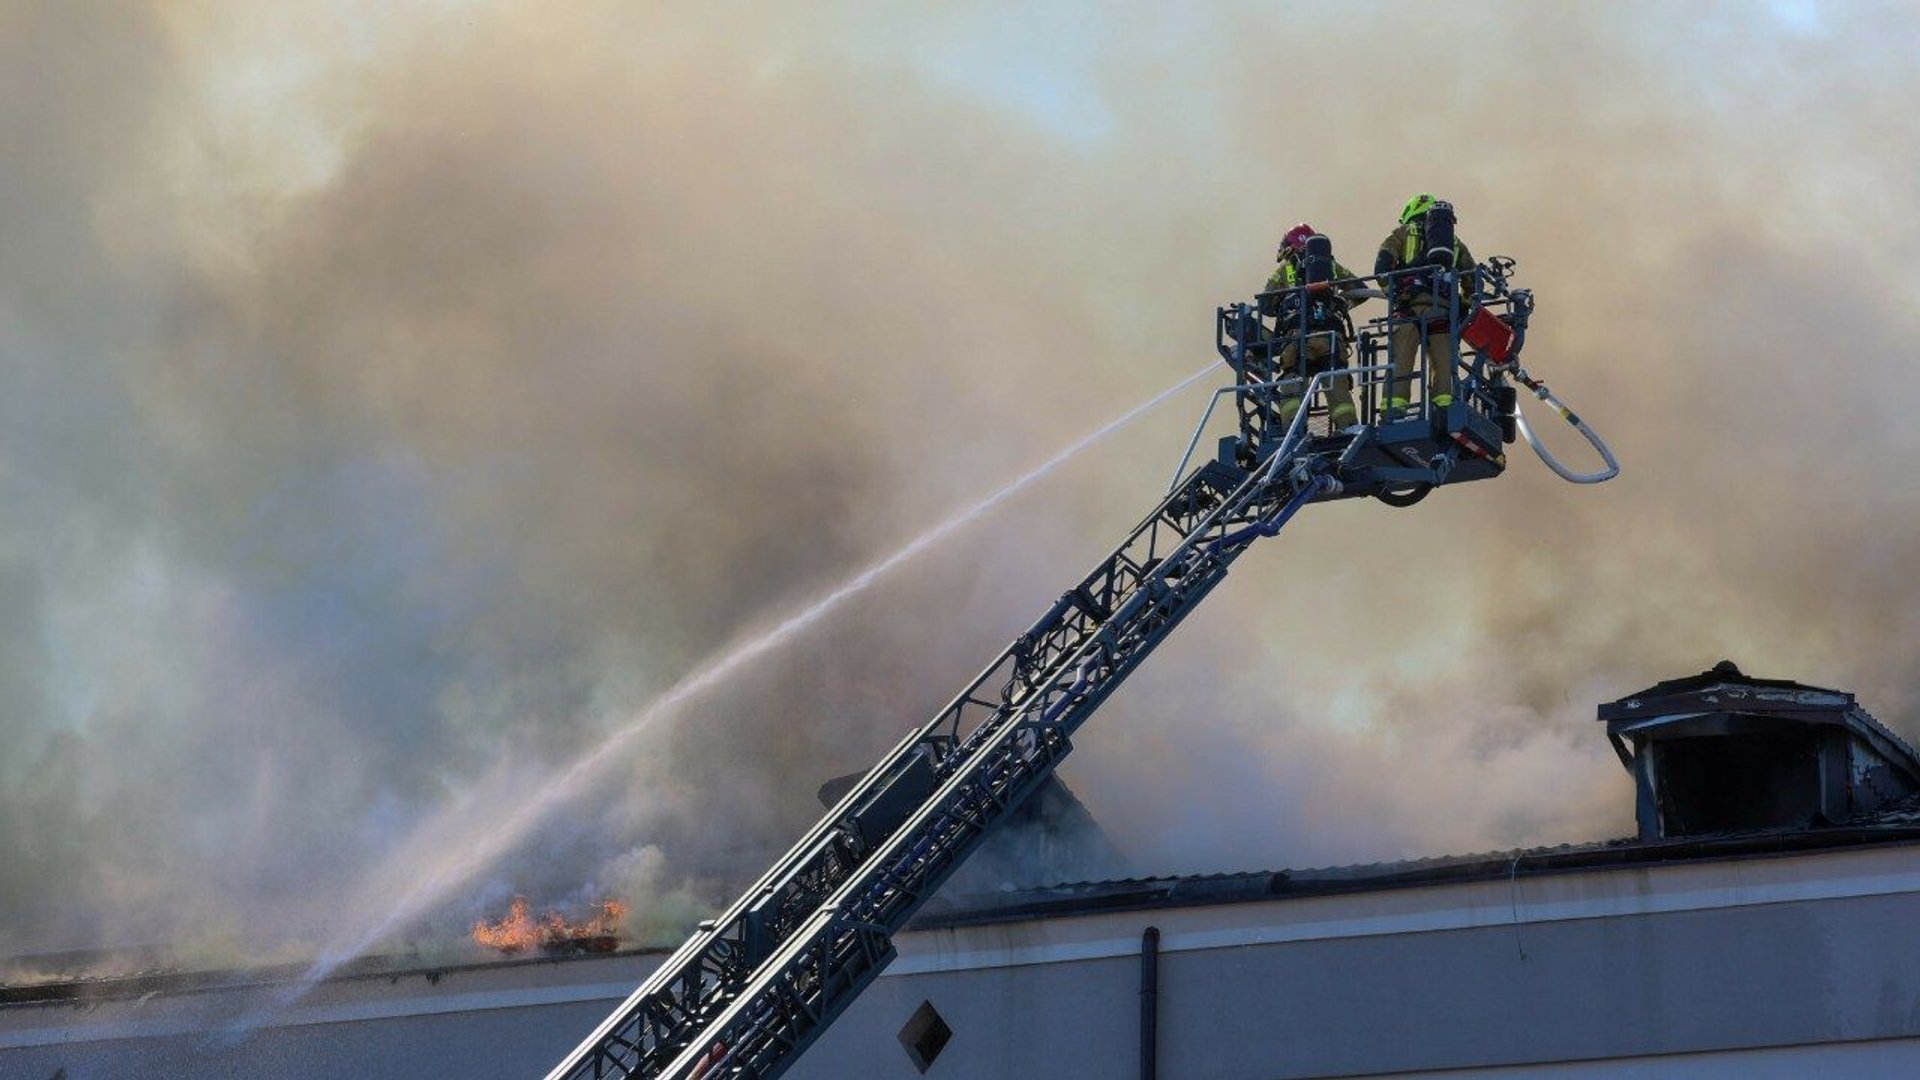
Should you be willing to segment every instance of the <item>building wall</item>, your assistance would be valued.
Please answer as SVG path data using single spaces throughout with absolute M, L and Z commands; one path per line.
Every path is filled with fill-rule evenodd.
M 1501 1077 L 1920 1076 L 1920 848 L 1892 847 L 1736 861 L 1573 872 L 1469 884 L 1370 891 L 1339 896 L 1038 919 L 903 934 L 900 958 L 788 1075 L 798 1080 L 919 1078 L 896 1035 L 922 1001 L 931 1002 L 955 1032 L 927 1075 L 940 1080 L 1138 1076 L 1140 934 L 1148 924 L 1160 928 L 1160 1076 L 1167 1080 L 1434 1074 L 1448 1069 Z M 335 983 L 245 1042 L 225 1045 L 202 1034 L 246 1000 L 238 991 L 169 996 L 92 1007 L 0 1007 L 0 1077 L 122 1076 L 133 1061 L 166 1076 L 538 1077 L 612 1008 L 657 957 L 617 957 L 522 965 Z
M 917 1077 L 893 1036 L 923 999 L 940 1011 L 956 1034 L 930 1074 L 949 1080 L 1010 1076 L 1115 1077 L 1138 1075 L 1139 932 L 1148 924 L 1161 928 L 1160 1015 L 1161 1076 L 1250 1080 L 1405 1073 L 1695 1054 L 1754 1047 L 1792 1048 L 1798 1060 L 1843 1051 L 1854 1064 L 1913 1062 L 1920 1031 L 1920 851 L 1901 848 L 1626 870 L 1588 871 L 1512 881 L 1034 922 L 915 935 L 902 944 L 902 957 L 791 1075 L 813 1080 L 836 1076 Z M 1648 1075 L 1687 1075 L 1675 1063 Z M 1587 1075 L 1549 1070 L 1514 1075 Z
M 322 985 L 299 1004 L 260 1026 L 249 1023 L 279 988 L 269 985 L 240 986 L 79 1005 L 0 1006 L 0 1080 L 45 1080 L 64 1068 L 64 1080 L 105 1080 L 125 1077 L 248 1078 L 255 1080 L 306 1080 L 310 1078 L 480 1078 L 541 1076 L 614 1008 L 661 959 L 658 954 L 519 963 L 338 980 Z

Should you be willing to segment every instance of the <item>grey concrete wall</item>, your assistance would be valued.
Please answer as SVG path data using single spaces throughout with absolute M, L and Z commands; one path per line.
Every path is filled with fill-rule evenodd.
M 322 1078 L 432 1078 L 543 1077 L 578 1038 L 607 1014 L 613 1002 L 424 1015 L 267 1029 L 236 1045 L 226 1045 L 219 1035 L 174 1035 L 0 1051 L 0 1080 L 102 1080 L 184 1078 L 199 1080 L 318 1080 Z
M 1306 901 L 1094 917 L 1000 930 L 997 942 L 966 941 L 997 933 L 991 927 L 905 945 L 896 974 L 877 983 L 791 1075 L 807 1080 L 844 1076 L 917 1077 L 894 1036 L 923 999 L 932 1002 L 956 1032 L 931 1074 L 949 1080 L 1014 1076 L 1121 1077 L 1138 1075 L 1138 956 L 945 971 L 942 952 L 969 964 L 1097 952 L 1096 942 L 1132 945 L 1149 922 L 1161 926 L 1161 1076 L 1167 1080 L 1266 1080 L 1463 1070 L 1716 1054 L 1731 1049 L 1772 1047 L 1800 1062 L 1843 1051 L 1862 1070 L 1913 1062 L 1920 1014 L 1920 859 L 1906 851 L 1764 860 L 1714 866 L 1570 874 L 1551 881 L 1496 883 Z M 1232 929 L 1215 920 L 1228 911 L 1244 925 Z M 1246 938 L 1246 943 L 1209 947 L 1215 938 Z
M 1741 1080 L 1812 1080 L 1816 1078 L 1847 1078 L 1851 1080 L 1907 1080 L 1920 1075 L 1920 1040 L 1836 1043 L 1584 1062 L 1457 1071 L 1386 1074 L 1397 1080 L 1463 1080 L 1464 1076 L 1492 1080 Z
M 264 1026 L 242 1028 L 235 1020 L 258 1015 L 279 987 L 255 984 L 79 1004 L 0 1006 L 0 1080 L 46 1080 L 63 1069 L 66 1080 L 104 1080 L 125 1077 L 250 1078 L 267 1080 L 360 1077 L 540 1077 L 616 1006 L 661 958 L 651 954 L 523 963 L 337 980 L 321 986 L 298 1005 Z
M 1306 943 L 1176 956 L 1164 974 L 1165 1035 L 1173 1077 L 1304 1077 L 1636 1056 L 1739 1047 L 1920 1036 L 1920 905 L 1903 896 L 1563 922 L 1513 931 L 1490 929 Z
M 1744 1047 L 1790 1047 L 1801 1064 L 1822 1058 L 1819 1043 L 1920 1039 L 1920 907 L 1910 895 L 1569 922 L 1507 928 L 1396 935 L 1185 952 L 1161 957 L 1161 1076 L 1167 1080 L 1270 1080 L 1400 1073 L 1701 1053 Z M 798 1080 L 855 1076 L 907 1080 L 919 1076 L 894 1036 L 922 1000 L 931 1001 L 956 1032 L 930 1074 L 945 1080 L 983 1080 L 1012 1076 L 1108 1078 L 1138 1075 L 1138 963 L 1110 960 L 882 979 L 791 1074 Z M 1848 1071 L 1787 1072 L 1782 1075 L 1862 1075 L 1855 1068 L 1904 1066 L 1885 1075 L 1920 1076 L 1915 1042 L 1847 1051 Z
M 1138 935 L 1149 923 L 1161 927 L 1161 1076 L 1166 1080 L 1240 1080 L 1440 1073 L 1510 1077 L 1920 1076 L 1920 853 L 1897 849 L 1641 870 L 1620 870 L 1308 899 L 1037 920 L 903 935 L 899 960 L 789 1074 L 795 1080 L 917 1080 L 897 1034 L 923 1000 L 932 1002 L 955 1033 L 928 1075 L 940 1080 L 1123 1078 L 1138 1075 Z M 0 1008 L 0 1077 L 48 1078 L 63 1067 L 69 1080 L 138 1075 L 201 1077 L 538 1077 L 615 1005 L 653 959 L 613 958 L 398 979 L 334 983 L 276 1025 L 233 1047 L 196 1033 L 235 1008 L 220 993 L 105 1004 L 84 1013 L 69 1007 Z

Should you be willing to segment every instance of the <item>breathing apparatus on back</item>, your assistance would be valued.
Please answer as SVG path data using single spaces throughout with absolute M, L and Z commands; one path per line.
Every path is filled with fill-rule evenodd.
M 1302 271 L 1305 283 L 1309 285 L 1322 284 L 1334 280 L 1334 261 L 1330 240 L 1326 235 L 1316 234 L 1305 238 L 1303 246 Z
M 1425 249 L 1421 260 L 1426 265 L 1451 269 L 1455 266 L 1456 242 L 1454 232 L 1455 218 L 1453 206 L 1448 202 L 1436 200 L 1423 214 L 1415 227 L 1417 242 Z

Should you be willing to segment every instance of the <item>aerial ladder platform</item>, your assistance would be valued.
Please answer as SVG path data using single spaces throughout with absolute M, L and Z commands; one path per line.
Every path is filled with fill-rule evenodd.
M 1120 544 L 1018 636 L 936 715 L 904 738 L 720 916 L 706 921 L 555 1069 L 547 1079 L 772 1080 L 791 1066 L 895 956 L 893 938 L 993 829 L 1041 787 L 1071 750 L 1073 734 L 1226 575 L 1255 539 L 1277 533 L 1303 506 L 1364 496 L 1408 506 L 1439 486 L 1496 477 L 1507 467 L 1504 447 L 1522 434 L 1556 472 L 1579 483 L 1607 479 L 1619 468 L 1604 443 L 1519 365 L 1534 298 L 1510 283 L 1514 262 L 1500 257 L 1461 271 L 1427 268 L 1332 282 L 1324 265 L 1309 258 L 1306 285 L 1217 309 L 1216 344 L 1235 379 L 1214 393 L 1166 495 Z M 1397 379 L 1386 357 L 1388 336 L 1412 318 L 1398 313 L 1329 330 L 1310 304 L 1333 288 L 1351 300 L 1392 293 L 1413 278 L 1452 300 L 1446 328 L 1457 344 L 1452 402 L 1437 405 L 1423 392 L 1432 358 Z M 1578 475 L 1555 460 L 1528 429 L 1515 404 L 1522 386 L 1556 408 L 1600 452 L 1607 469 Z M 1353 366 L 1310 374 L 1281 370 L 1282 347 L 1317 334 L 1353 347 Z M 1224 397 L 1233 399 L 1239 431 L 1220 440 L 1214 456 L 1188 468 L 1215 407 Z M 1358 422 L 1336 427 L 1329 417 L 1325 391 L 1337 376 L 1352 379 Z

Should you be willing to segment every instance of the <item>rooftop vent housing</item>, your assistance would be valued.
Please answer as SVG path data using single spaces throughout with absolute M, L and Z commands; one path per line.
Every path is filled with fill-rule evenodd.
M 1746 676 L 1729 660 L 1699 675 L 1664 682 L 1598 708 L 1610 741 L 1636 782 L 1639 838 L 1649 840 L 1762 829 L 1835 825 L 1920 791 L 1920 755 L 1861 708 L 1851 693 Z

